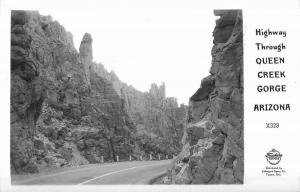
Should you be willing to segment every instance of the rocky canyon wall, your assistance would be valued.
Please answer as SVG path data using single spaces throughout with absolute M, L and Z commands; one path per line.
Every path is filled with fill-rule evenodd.
M 201 86 L 191 98 L 189 103 L 187 125 L 184 132 L 183 141 L 184 145 L 181 152 L 177 157 L 172 168 L 166 178 L 166 182 L 180 184 L 239 184 L 243 183 L 244 171 L 244 153 L 243 110 L 243 27 L 242 10 L 215 10 L 214 14 L 219 17 L 216 21 L 216 25 L 213 32 L 212 63 L 209 76 L 202 79 Z
M 183 104 L 179 106 L 176 98 L 172 97 L 166 97 L 166 87 L 164 83 L 160 85 L 153 83 L 148 92 L 142 92 L 127 84 L 121 81 L 114 72 L 108 72 L 101 63 L 94 63 L 92 68 L 102 77 L 113 83 L 114 88 L 121 98 L 123 99 L 126 110 L 135 124 L 137 132 L 136 132 L 138 144 L 145 153 L 146 154 L 156 154 L 152 157 L 157 158 L 159 154 L 163 156 L 168 155 L 171 157 L 179 152 L 182 146 L 181 141 L 183 135 L 183 131 L 186 121 L 187 106 Z
M 108 73 L 102 65 L 93 62 L 92 43 L 92 37 L 88 33 L 84 35 L 78 53 L 74 46 L 71 33 L 67 32 L 60 24 L 49 16 L 43 16 L 34 11 L 12 11 L 11 20 L 11 137 L 11 167 L 12 173 L 19 173 L 28 172 L 32 173 L 52 168 L 102 162 L 102 155 L 105 161 L 116 161 L 117 155 L 120 160 L 128 160 L 130 153 L 135 160 L 142 155 L 160 153 L 164 155 L 178 152 L 181 147 L 178 142 L 182 136 L 185 122 L 185 106 L 179 107 L 175 98 L 165 98 L 165 89 L 164 85 L 160 87 L 154 84 L 149 92 L 141 92 L 119 80 L 114 72 Z

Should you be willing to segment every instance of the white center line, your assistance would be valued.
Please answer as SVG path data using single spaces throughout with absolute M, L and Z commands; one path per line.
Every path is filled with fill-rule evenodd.
M 75 172 L 91 169 L 93 169 L 97 168 L 101 166 L 102 167 L 107 167 L 114 166 L 114 164 L 108 164 L 106 165 L 98 166 L 94 165 L 91 167 L 73 167 L 76 168 L 72 170 L 68 170 L 55 173 L 51 174 L 37 176 L 31 177 L 33 178 L 26 179 L 19 181 L 14 182 L 14 184 L 22 184 L 28 182 L 37 180 L 42 178 L 46 178 L 56 176 L 70 173 Z
M 114 174 L 126 171 L 133 169 L 144 167 L 159 165 L 164 164 L 166 163 L 160 163 L 158 164 L 153 164 L 149 165 L 137 166 L 129 168 L 124 169 L 117 171 L 107 173 L 93 178 L 85 181 L 78 184 L 76 185 L 82 185 L 97 179 L 101 178 Z

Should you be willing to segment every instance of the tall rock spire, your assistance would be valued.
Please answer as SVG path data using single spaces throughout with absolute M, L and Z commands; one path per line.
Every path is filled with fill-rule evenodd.
M 90 68 L 92 64 L 93 59 L 92 44 L 92 40 L 93 42 L 91 35 L 89 33 L 85 33 L 82 40 L 80 45 L 79 52 L 82 63 L 83 63 L 86 76 L 88 84 L 90 84 Z

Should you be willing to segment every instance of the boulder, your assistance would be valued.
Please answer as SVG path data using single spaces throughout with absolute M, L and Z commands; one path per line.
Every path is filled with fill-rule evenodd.
M 214 80 L 213 76 L 209 76 L 205 78 L 201 81 L 201 86 L 197 91 L 190 99 L 192 101 L 196 101 L 207 100 L 210 93 L 213 91 L 214 87 Z

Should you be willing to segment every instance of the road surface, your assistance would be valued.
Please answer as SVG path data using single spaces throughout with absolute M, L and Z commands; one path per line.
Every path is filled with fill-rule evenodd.
M 125 162 L 105 164 L 85 166 L 83 167 L 73 168 L 68 170 L 64 170 L 53 173 L 32 176 L 25 178 L 20 179 L 16 179 L 12 176 L 12 184 L 15 185 L 87 185 L 110 184 L 148 184 L 153 178 L 157 177 L 162 174 L 165 173 L 170 164 L 171 160 L 164 160 L 160 161 L 139 161 Z

